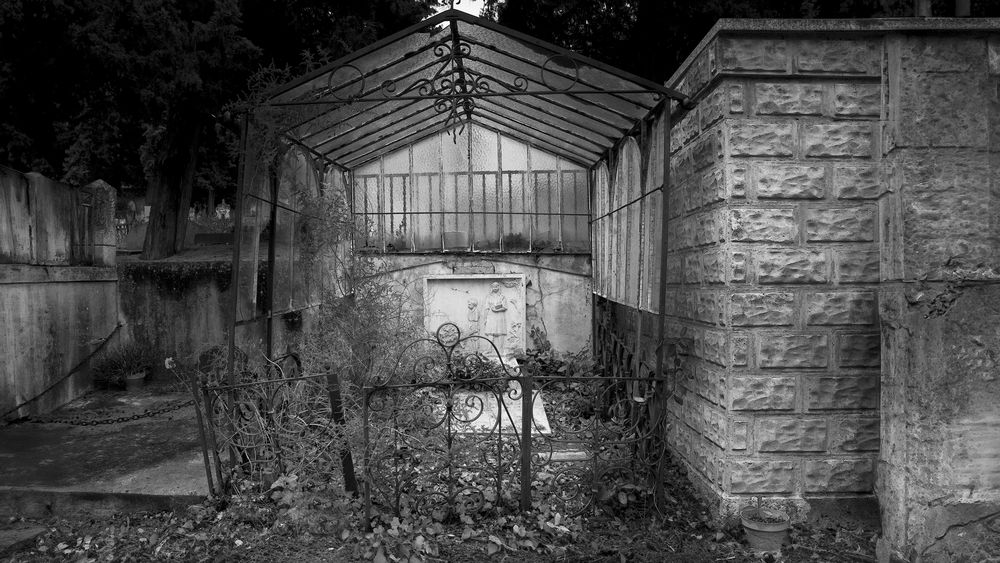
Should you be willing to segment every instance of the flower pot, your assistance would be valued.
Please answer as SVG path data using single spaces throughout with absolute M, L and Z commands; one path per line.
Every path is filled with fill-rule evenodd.
M 741 518 L 748 542 L 752 550 L 757 551 L 777 552 L 788 539 L 788 530 L 790 526 L 790 522 L 787 516 L 780 513 L 777 518 L 761 519 L 756 507 L 746 507 L 741 512 Z
M 144 384 L 147 373 L 146 370 L 143 370 L 127 374 L 125 378 L 126 386 L 126 390 L 131 391 L 135 391 L 142 388 Z

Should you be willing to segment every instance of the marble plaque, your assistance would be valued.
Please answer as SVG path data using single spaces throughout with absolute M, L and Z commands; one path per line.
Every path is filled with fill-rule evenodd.
M 424 324 L 429 333 L 434 334 L 443 323 L 451 322 L 458 326 L 463 338 L 474 334 L 490 339 L 505 358 L 520 353 L 525 353 L 525 276 L 521 274 L 469 274 L 465 275 L 452 275 L 430 276 L 424 279 Z M 488 343 L 480 343 L 486 348 L 479 350 L 488 356 L 492 353 Z

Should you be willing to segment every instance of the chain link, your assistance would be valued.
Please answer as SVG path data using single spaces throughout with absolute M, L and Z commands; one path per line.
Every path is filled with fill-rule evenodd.
M 156 416 L 181 409 L 194 404 L 194 399 L 171 402 L 165 406 L 154 410 L 147 410 L 141 413 L 101 419 L 88 419 L 77 416 L 71 417 L 59 417 L 47 415 L 42 415 L 30 416 L 19 422 L 31 423 L 64 424 L 80 426 L 92 426 L 122 423 Z

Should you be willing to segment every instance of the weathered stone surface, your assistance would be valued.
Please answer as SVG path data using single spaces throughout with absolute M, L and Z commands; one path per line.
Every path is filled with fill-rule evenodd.
M 705 323 L 717 325 L 724 325 L 725 323 L 723 302 L 720 293 L 713 291 L 701 291 L 694 294 L 694 311 L 693 318 Z
M 879 281 L 880 267 L 880 259 L 878 250 L 854 249 L 836 250 L 834 254 L 838 282 L 843 283 L 873 283 Z
M 871 492 L 874 482 L 874 467 L 873 460 L 867 458 L 863 459 L 809 460 L 804 462 L 803 469 L 805 490 L 809 492 Z
M 878 418 L 862 418 L 852 417 L 838 422 L 831 434 L 831 450 L 838 449 L 845 451 L 878 451 L 880 446 L 880 422 Z
M 802 142 L 805 157 L 864 157 L 869 158 L 873 156 L 873 129 L 871 123 L 857 122 L 837 122 L 833 123 L 818 123 L 802 124 L 801 129 Z
M 692 390 L 708 401 L 716 405 L 724 406 L 726 399 L 726 376 L 724 370 L 707 363 L 703 363 L 696 366 L 694 370 L 695 375 L 692 386 Z
M 807 325 L 870 325 L 876 323 L 877 307 L 875 294 L 871 292 L 822 292 L 808 295 L 806 299 L 807 315 Z
M 721 134 L 718 129 L 707 131 L 694 143 L 692 153 L 695 170 L 701 170 L 722 159 L 722 149 Z
M 834 89 L 834 113 L 839 116 L 867 116 L 876 117 L 880 115 L 881 103 L 881 84 L 848 83 L 850 84 L 835 84 Z
M 839 165 L 834 167 L 833 176 L 833 188 L 837 198 L 842 199 L 876 199 L 883 192 L 879 181 L 878 168 L 874 166 L 855 166 Z
M 744 99 L 743 86 L 740 84 L 733 84 L 728 87 L 729 94 L 730 112 L 733 113 L 744 113 Z
M 797 229 L 793 209 L 775 209 L 739 208 L 730 211 L 730 220 L 731 240 L 741 242 L 770 242 L 774 243 L 791 242 L 796 239 Z
M 897 146 L 928 147 L 986 147 L 988 140 L 988 113 L 982 109 L 989 106 L 988 79 L 980 73 L 958 74 L 916 74 L 905 81 L 899 96 L 898 120 L 895 124 Z
M 733 111 L 732 103 L 733 89 L 737 92 L 740 99 L 742 99 L 742 84 L 723 84 L 713 89 L 698 106 L 700 113 L 700 120 L 702 128 L 707 128 Z M 738 108 L 735 112 L 740 113 L 743 108 Z
M 945 37 L 936 37 L 932 35 L 909 35 L 901 46 L 901 64 L 904 70 L 911 72 L 981 72 L 986 70 L 987 63 L 986 42 L 979 38 Z
M 730 152 L 731 156 L 772 156 L 777 157 L 793 155 L 794 139 L 794 125 L 788 121 L 768 121 L 753 119 L 729 120 L 730 136 L 729 140 Z
M 727 337 L 727 333 L 717 330 L 704 330 L 699 337 L 695 336 L 696 353 L 700 342 L 701 353 L 700 356 L 704 359 L 719 365 L 726 365 L 729 355 Z
M 757 261 L 758 282 L 762 284 L 774 284 L 823 283 L 828 280 L 828 267 L 825 253 L 821 251 L 791 248 L 787 249 L 767 249 L 756 253 Z
M 688 283 L 701 283 L 705 276 L 701 267 L 701 255 L 697 253 L 685 254 L 681 259 L 684 266 L 684 281 Z
M 996 205 L 996 180 L 992 180 L 991 165 L 988 154 L 966 150 L 961 156 L 949 151 L 933 151 L 921 150 L 906 153 L 906 157 L 896 162 L 901 177 L 905 179 L 899 199 L 903 224 L 894 226 L 895 236 L 903 239 L 887 238 L 884 243 L 900 244 L 886 252 L 902 259 L 907 279 L 927 278 L 940 279 L 942 270 L 968 269 L 973 270 L 997 264 L 998 232 Z M 960 188 L 962 196 L 955 194 Z
M 764 419 L 758 420 L 756 429 L 757 449 L 761 452 L 792 452 L 823 451 L 827 450 L 827 420 L 822 418 L 781 418 L 779 419 Z
M 786 71 L 788 64 L 788 58 L 786 41 L 780 39 L 734 38 L 720 38 L 719 44 L 721 68 L 724 71 Z
M 749 357 L 749 335 L 745 333 L 735 332 L 732 335 L 732 364 L 735 366 L 744 366 L 748 365 Z
M 727 175 L 726 179 L 727 183 L 729 197 L 736 198 L 745 198 L 747 191 L 747 177 L 749 166 L 745 164 L 732 165 L 727 168 Z
M 848 242 L 848 241 L 861 242 L 873 241 L 875 237 L 875 206 L 857 206 L 855 207 L 845 207 L 821 209 L 806 209 L 805 214 L 806 240 L 813 241 Z
M 796 472 L 796 462 L 790 461 L 741 461 L 730 461 L 729 470 L 731 475 L 730 486 L 730 492 L 738 494 L 757 493 L 785 493 L 794 491 Z
M 730 281 L 739 283 L 747 281 L 747 256 L 745 252 L 737 252 L 732 252 L 731 259 L 731 264 Z
M 677 151 L 697 136 L 700 132 L 698 112 L 687 112 L 677 123 L 672 123 L 671 136 L 671 147 L 673 151 Z
M 733 377 L 730 383 L 730 410 L 791 410 L 795 409 L 796 387 L 796 377 Z
M 806 400 L 806 407 L 810 410 L 851 409 L 874 409 L 878 407 L 879 401 L 879 383 L 877 374 L 866 376 L 853 376 L 819 377 L 809 382 Z
M 709 249 L 702 252 L 701 268 L 701 272 L 696 281 L 700 283 L 717 284 L 725 283 L 726 264 L 725 266 L 725 255 L 721 250 L 715 249 Z
M 759 83 L 755 85 L 754 91 L 756 102 L 755 106 L 757 114 L 762 115 L 820 115 L 822 111 L 822 86 L 814 83 L 794 83 L 780 82 L 778 83 Z
M 722 166 L 714 166 L 701 176 L 700 188 L 697 192 L 697 196 L 690 199 L 699 207 L 723 201 L 726 197 L 727 189 L 725 182 L 723 170 Z
M 841 334 L 838 339 L 838 348 L 839 366 L 844 367 L 880 367 L 880 355 L 881 341 L 880 334 L 875 334 Z
M 748 447 L 749 422 L 742 420 L 734 420 L 730 422 L 730 433 L 729 445 L 730 449 L 739 451 L 746 450 Z
M 756 193 L 759 198 L 818 199 L 822 198 L 824 194 L 824 186 L 825 168 L 821 166 L 814 166 L 779 164 L 761 164 L 756 169 Z
M 796 69 L 800 71 L 816 72 L 871 74 L 877 73 L 880 53 L 876 44 L 872 41 L 844 40 L 829 40 L 809 39 L 799 43 Z
M 759 347 L 758 363 L 761 368 L 796 368 L 825 367 L 829 364 L 828 355 L 828 341 L 826 335 L 812 334 L 769 334 L 762 335 Z
M 794 324 L 796 313 L 796 309 L 794 305 L 795 297 L 793 293 L 786 292 L 736 293 L 731 296 L 731 310 L 732 326 L 785 326 Z

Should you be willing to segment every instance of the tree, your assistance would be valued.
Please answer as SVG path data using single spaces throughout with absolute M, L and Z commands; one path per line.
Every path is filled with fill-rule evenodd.
M 118 186 L 146 186 L 152 209 L 143 258 L 161 258 L 180 250 L 195 186 L 233 192 L 237 166 L 231 149 L 238 136 L 219 123 L 223 108 L 246 91 L 248 78 L 263 65 L 275 65 L 293 72 L 346 53 L 428 16 L 436 0 L 8 0 L 0 3 L 0 135 L 0 161 L 23 170 L 34 170 L 76 185 L 100 177 Z
M 485 0 L 484 14 L 501 24 L 573 50 L 658 82 L 667 80 L 719 18 L 856 18 L 913 16 L 914 0 L 570 0 Z M 1000 4 L 989 0 L 972 0 L 971 16 L 1000 16 Z M 954 14 L 954 0 L 933 0 L 933 14 L 940 16 Z

